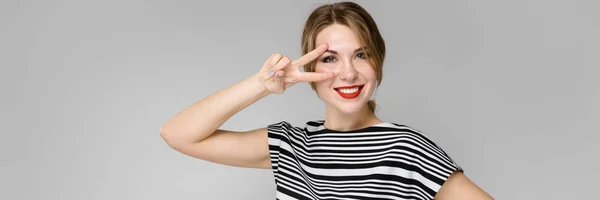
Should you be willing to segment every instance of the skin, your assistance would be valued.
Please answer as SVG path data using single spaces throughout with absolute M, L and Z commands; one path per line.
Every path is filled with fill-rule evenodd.
M 236 131 L 220 129 L 223 124 L 235 114 L 261 99 L 272 94 L 281 94 L 288 88 L 299 82 L 315 82 L 317 86 L 317 92 L 326 104 L 326 127 L 335 130 L 353 130 L 382 122 L 367 108 L 367 102 L 376 87 L 375 73 L 370 65 L 355 51 L 359 46 L 353 32 L 342 26 L 332 25 L 317 35 L 317 47 L 312 51 L 294 61 L 288 57 L 279 53 L 273 53 L 265 62 L 259 72 L 212 94 L 194 103 L 181 111 L 171 118 L 159 129 L 160 135 L 163 139 L 172 149 L 195 158 L 224 165 L 251 168 L 271 169 L 270 154 L 268 147 L 268 133 L 265 127 L 247 131 Z M 435 198 L 444 200 L 449 199 L 493 199 L 461 173 L 454 173 L 441 188 Z M 363 90 L 358 98 L 351 100 L 341 98 L 332 88 L 355 84 L 365 84 Z M 304 65 L 314 60 L 319 60 L 314 72 L 303 72 L 298 70 Z M 336 55 L 330 51 L 337 51 Z M 326 57 L 328 62 L 323 62 Z
M 376 124 L 383 123 L 368 108 L 367 104 L 376 87 L 377 81 L 376 73 L 373 67 L 366 59 L 366 53 L 360 50 L 361 45 L 354 32 L 346 26 L 337 24 L 333 24 L 322 30 L 316 37 L 316 45 L 329 44 L 328 50 L 317 59 L 315 72 L 333 72 L 337 75 L 331 79 L 324 80 L 316 83 L 316 92 L 326 105 L 326 114 L 325 127 L 335 130 L 349 130 L 358 129 Z M 334 88 L 342 86 L 350 86 L 353 85 L 364 85 L 359 96 L 353 99 L 346 99 L 340 96 Z
M 494 198 L 473 182 L 466 176 L 460 171 L 456 171 L 450 176 L 442 186 L 434 198 L 436 200 L 493 200 Z
M 338 24 L 329 26 L 319 33 L 316 39 L 316 45 L 327 44 L 329 45 L 327 52 L 320 56 L 317 60 L 315 72 L 333 72 L 337 75 L 331 79 L 324 80 L 316 83 L 316 87 L 318 95 L 326 104 L 326 121 L 325 126 L 331 129 L 340 130 L 351 130 L 375 124 L 382 123 L 367 107 L 367 102 L 376 88 L 377 79 L 375 70 L 366 59 L 366 54 L 358 49 L 362 47 L 354 32 L 349 27 Z M 494 199 L 475 184 L 462 173 L 458 171 L 450 176 L 435 197 L 436 200 L 467 199 L 479 200 Z M 351 85 L 365 85 L 360 95 L 354 99 L 344 99 L 333 89 L 337 87 Z
M 256 73 L 238 82 L 216 92 L 196 102 L 177 113 L 159 128 L 161 138 L 173 149 L 188 156 L 215 163 L 231 166 L 251 168 L 271 169 L 270 154 L 268 140 L 268 132 L 266 127 L 259 128 L 247 131 L 233 131 L 220 128 L 224 123 L 237 113 L 261 99 L 269 95 L 282 93 L 288 88 L 299 82 L 318 82 L 332 78 L 334 73 L 303 72 L 298 70 L 304 65 L 314 60 L 327 50 L 327 44 L 323 44 L 300 58 L 293 61 L 288 57 L 279 53 L 274 53 L 266 59 L 261 69 Z

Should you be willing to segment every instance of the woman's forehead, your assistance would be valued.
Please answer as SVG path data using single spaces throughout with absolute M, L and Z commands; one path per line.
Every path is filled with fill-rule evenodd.
M 346 26 L 337 24 L 328 26 L 324 29 L 317 35 L 316 40 L 316 47 L 324 43 L 327 43 L 329 47 L 329 50 L 344 51 L 353 51 L 361 46 L 359 41 L 356 35 L 353 30 Z

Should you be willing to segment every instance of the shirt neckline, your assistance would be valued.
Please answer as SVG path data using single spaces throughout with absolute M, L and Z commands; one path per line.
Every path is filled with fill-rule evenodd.
M 312 122 L 319 124 L 317 126 L 311 125 L 309 124 L 307 128 L 308 128 L 309 132 L 323 131 L 327 132 L 342 133 L 361 132 L 365 130 L 370 129 L 377 127 L 390 127 L 391 123 L 383 121 L 382 123 L 376 124 L 369 126 L 357 129 L 351 130 L 346 130 L 344 131 L 340 130 L 336 130 L 327 128 L 324 126 L 325 120 L 317 120 Z

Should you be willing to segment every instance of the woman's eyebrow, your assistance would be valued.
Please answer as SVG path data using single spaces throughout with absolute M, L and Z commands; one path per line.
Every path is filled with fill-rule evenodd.
M 334 54 L 338 54 L 338 52 L 334 50 L 329 50 L 329 49 L 324 52 L 326 52 Z M 367 47 L 360 47 L 355 50 L 354 49 L 354 53 L 358 52 L 366 48 Z
M 355 50 L 354 53 L 358 52 L 364 49 L 366 49 L 366 47 L 364 46 L 362 47 L 360 47 Z
M 337 54 L 337 51 L 331 50 L 327 49 L 329 50 L 326 50 L 326 52 L 334 54 Z

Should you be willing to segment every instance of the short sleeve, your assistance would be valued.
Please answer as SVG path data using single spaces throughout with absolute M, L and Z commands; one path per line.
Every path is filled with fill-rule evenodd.
M 421 183 L 428 189 L 430 195 L 435 196 L 435 195 L 450 176 L 456 171 L 465 172 L 452 158 L 448 153 L 444 151 L 442 147 L 437 144 L 424 134 L 413 128 L 407 127 L 411 134 L 409 134 L 411 138 L 410 140 L 406 140 L 404 145 L 411 148 L 411 152 L 417 159 L 422 161 L 415 173 L 417 173 L 424 178 Z
M 446 181 L 454 172 L 459 171 L 463 173 L 465 173 L 464 172 L 463 168 L 454 161 L 451 156 L 450 156 L 439 146 L 432 141 L 431 142 L 433 149 L 437 152 L 439 152 L 438 157 L 438 159 L 441 164 L 441 168 L 443 169 L 443 173 L 441 174 L 441 178 L 438 182 L 438 187 L 434 190 L 436 194 Z
M 271 124 L 267 126 L 268 136 L 268 142 L 270 154 L 270 158 L 273 171 L 277 174 L 279 161 L 281 146 L 282 143 L 288 143 L 289 139 L 287 131 L 291 128 L 289 123 L 285 121 L 282 121 L 277 123 Z

